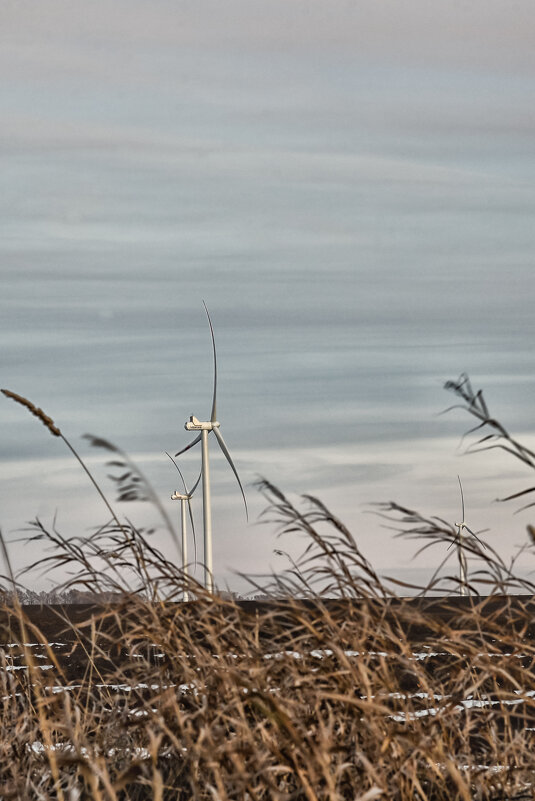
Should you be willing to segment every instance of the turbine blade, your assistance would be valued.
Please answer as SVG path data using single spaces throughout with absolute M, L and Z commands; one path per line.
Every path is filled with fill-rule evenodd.
M 191 443 L 181 450 L 175 454 L 175 456 L 179 456 L 193 447 L 201 440 L 203 434 L 199 434 Z
M 461 497 L 462 515 L 462 521 L 464 524 L 465 515 L 464 498 L 462 485 L 461 480 L 459 475 L 458 474 L 458 479 L 460 490 Z
M 188 509 L 192 528 L 193 539 L 194 545 L 194 565 L 197 561 L 197 549 L 196 536 L 193 516 L 190 497 L 187 501 L 188 505 Z
M 181 471 L 174 459 L 167 451 L 165 453 L 170 459 L 179 473 L 180 476 L 184 487 L 185 495 L 186 493 L 187 496 L 188 492 L 186 485 L 185 480 Z
M 191 498 L 201 480 L 202 476 L 202 468 L 201 471 L 198 476 L 197 480 L 188 494 L 189 494 L 190 498 Z
M 486 549 L 487 549 L 487 545 L 480 539 L 476 533 L 466 526 L 466 530 L 475 538 L 480 545 L 481 545 Z
M 217 439 L 221 449 L 227 460 L 238 482 L 242 495 L 244 502 L 247 521 L 248 519 L 248 509 L 245 494 L 240 479 L 222 435 L 218 427 L 214 427 L 213 432 Z
M 210 316 L 206 304 L 203 299 L 203 303 L 209 324 L 212 343 L 214 364 L 214 375 L 213 398 L 210 421 L 214 423 L 217 419 L 216 399 L 217 389 L 217 362 L 215 340 L 214 332 Z
M 477 538 L 477 536 L 469 527 L 465 525 L 464 527 L 467 532 L 473 536 Z

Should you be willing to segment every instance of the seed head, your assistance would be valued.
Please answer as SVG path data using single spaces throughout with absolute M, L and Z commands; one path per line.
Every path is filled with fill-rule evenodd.
M 7 397 L 24 406 L 45 425 L 54 436 L 61 436 L 61 431 L 54 423 L 52 419 L 44 413 L 42 409 L 37 407 L 29 400 L 18 394 L 6 389 L 2 389 L 1 392 Z

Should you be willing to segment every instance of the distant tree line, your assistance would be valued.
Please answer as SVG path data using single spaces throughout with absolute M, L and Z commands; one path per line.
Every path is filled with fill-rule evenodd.
M 112 592 L 80 590 L 73 588 L 66 589 L 59 587 L 53 588 L 48 591 L 43 590 L 38 592 L 27 588 L 17 587 L 16 596 L 13 590 L 0 585 L 0 606 L 7 606 L 11 607 L 15 605 L 15 597 L 18 596 L 18 602 L 22 605 L 62 605 L 85 604 L 100 604 L 118 602 L 124 597 L 121 593 Z M 236 592 L 221 591 L 219 594 L 222 599 L 241 601 L 243 596 Z M 252 600 L 267 600 L 270 596 L 264 595 L 254 595 Z
M 0 586 L 0 605 L 14 607 L 16 596 L 21 605 L 49 605 L 96 604 L 106 603 L 120 600 L 121 596 L 119 593 L 107 592 L 93 592 L 84 590 L 55 588 L 48 591 L 43 590 L 38 592 L 27 588 L 17 588 L 16 592 L 7 588 Z

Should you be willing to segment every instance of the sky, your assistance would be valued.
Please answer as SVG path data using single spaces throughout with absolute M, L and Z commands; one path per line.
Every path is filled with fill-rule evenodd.
M 217 584 L 245 591 L 244 575 L 278 572 L 287 566 L 275 548 L 297 554 L 305 543 L 258 521 L 266 503 L 253 484 L 262 475 L 296 500 L 303 492 L 317 495 L 351 528 L 364 552 L 381 571 L 404 579 L 429 572 L 443 556 L 436 549 L 415 560 L 413 543 L 397 539 L 370 513 L 371 503 L 391 500 L 453 521 L 459 517 L 458 473 L 462 477 L 469 524 L 505 555 L 524 543 L 532 514 L 494 503 L 495 497 L 529 486 L 531 477 L 518 463 L 497 454 L 461 457 L 458 444 L 470 421 L 460 412 L 438 415 L 451 402 L 442 385 L 466 370 L 495 413 L 521 440 L 533 445 L 535 287 L 532 273 L 535 238 L 535 10 L 531 2 L 475 1 L 469 4 L 386 0 L 233 0 L 80 2 L 4 0 L 0 5 L 0 227 L 0 385 L 28 397 L 53 418 L 113 495 L 101 454 L 80 437 L 88 431 L 113 441 L 138 461 L 171 515 L 179 516 L 170 496 L 176 488 L 175 470 L 165 455 L 186 445 L 185 420 L 210 415 L 212 385 L 211 343 L 202 301 L 210 308 L 218 349 L 218 413 L 223 433 L 246 489 L 251 516 L 246 522 L 238 486 L 222 457 L 212 448 L 214 563 Z M 106 519 L 106 511 L 65 447 L 20 407 L 5 399 L 0 406 L 0 523 L 17 569 L 34 560 L 36 549 L 18 542 L 20 529 L 36 516 L 68 535 L 89 532 Z M 190 485 L 197 477 L 200 455 L 196 451 L 181 462 Z M 117 511 L 143 524 L 153 512 L 122 504 Z M 165 553 L 177 558 L 168 536 L 162 530 L 153 536 Z M 194 498 L 198 536 L 202 531 L 201 496 Z

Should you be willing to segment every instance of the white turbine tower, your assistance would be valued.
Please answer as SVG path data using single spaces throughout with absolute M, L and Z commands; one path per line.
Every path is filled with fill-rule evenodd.
M 191 506 L 191 499 L 201 479 L 201 473 L 190 491 L 188 491 L 182 472 L 172 457 L 167 454 L 174 464 L 179 473 L 184 489 L 183 494 L 176 490 L 171 497 L 171 500 L 181 500 L 181 512 L 180 516 L 181 522 L 181 540 L 182 562 L 182 571 L 185 582 L 185 588 L 183 594 L 183 601 L 186 602 L 190 599 L 187 587 L 188 571 L 187 540 L 186 511 L 189 511 L 195 548 L 194 562 L 196 562 L 196 543 L 194 521 Z
M 212 409 L 209 421 L 201 422 L 193 414 L 185 424 L 186 431 L 199 431 L 198 436 L 187 446 L 174 455 L 179 456 L 193 447 L 200 441 L 202 445 L 202 468 L 201 472 L 203 489 L 203 517 L 204 539 L 205 585 L 209 593 L 213 592 L 212 534 L 210 483 L 208 440 L 209 433 L 213 432 L 223 453 L 229 464 L 238 482 L 245 505 L 246 514 L 248 518 L 247 504 L 244 491 L 238 474 L 220 430 L 220 424 L 217 420 L 216 398 L 217 392 L 217 361 L 214 332 L 211 320 L 206 305 L 203 300 L 204 307 L 208 320 L 212 342 L 214 366 L 214 380 Z

